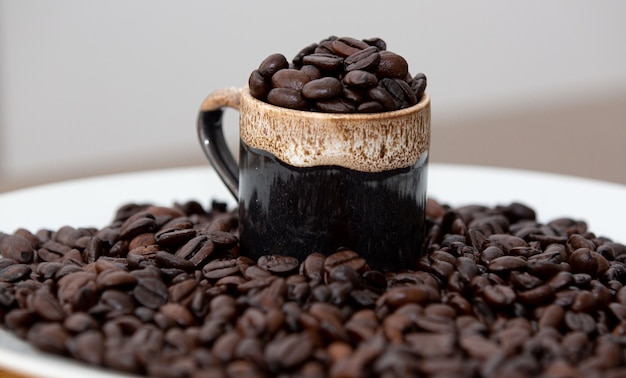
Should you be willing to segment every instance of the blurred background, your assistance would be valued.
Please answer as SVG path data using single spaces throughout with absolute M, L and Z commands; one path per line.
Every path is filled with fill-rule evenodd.
M 146 0 L 0 0 L 0 192 L 48 182 L 112 173 L 207 164 L 195 135 L 196 113 L 207 93 L 224 86 L 244 86 L 250 73 L 268 55 L 279 51 L 290 59 L 303 47 L 331 35 L 362 38 L 381 37 L 387 41 L 388 49 L 406 57 L 412 73 L 426 72 L 432 101 L 432 138 L 431 161 L 523 168 L 595 178 L 626 184 L 626 2 L 620 0 L 596 2 L 570 0 L 509 2 L 489 1 L 347 1 L 325 0 L 298 2 L 283 0 L 264 1 Z M 227 113 L 230 144 L 237 145 L 236 112 Z

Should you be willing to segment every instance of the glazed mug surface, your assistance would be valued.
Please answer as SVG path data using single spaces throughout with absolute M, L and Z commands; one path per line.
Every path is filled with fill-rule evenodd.
M 302 261 L 311 253 L 317 252 L 327 255 L 343 249 L 353 250 L 366 260 L 371 268 L 379 270 L 412 269 L 421 253 L 424 236 L 428 157 L 430 141 L 430 97 L 425 93 L 418 104 L 401 110 L 367 114 L 336 114 L 287 109 L 266 103 L 251 96 L 247 88 L 226 88 L 211 93 L 202 104 L 198 119 L 198 134 L 203 150 L 225 184 L 238 201 L 240 254 L 255 259 L 265 255 L 285 255 L 295 257 Z M 238 163 L 228 148 L 224 138 L 222 119 L 224 107 L 239 110 L 240 147 Z

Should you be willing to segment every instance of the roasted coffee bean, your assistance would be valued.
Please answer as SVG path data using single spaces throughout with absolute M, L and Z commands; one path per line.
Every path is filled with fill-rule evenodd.
M 79 333 L 84 332 L 90 330 L 98 330 L 99 324 L 95 318 L 86 313 L 80 312 L 76 312 L 66 317 L 63 322 L 63 326 L 69 331 L 73 333 Z
M 41 289 L 33 293 L 31 301 L 32 309 L 43 319 L 50 322 L 55 322 L 62 321 L 65 317 L 64 311 L 61 305 L 53 295 L 45 289 Z
M 396 110 L 398 105 L 393 96 L 389 92 L 382 88 L 378 86 L 368 89 L 368 96 L 374 101 L 379 103 L 387 110 Z
M 321 111 L 328 113 L 349 113 L 355 110 L 354 106 L 348 102 L 342 99 L 331 99 L 329 100 L 319 100 L 315 102 L 315 108 Z
M 124 291 L 113 289 L 109 289 L 102 292 L 100 299 L 100 304 L 102 305 L 102 309 L 108 309 L 107 312 L 111 312 L 116 315 L 127 315 L 132 314 L 135 308 L 135 303 L 131 295 Z
M 35 254 L 33 246 L 27 239 L 17 234 L 5 236 L 0 242 L 0 256 L 13 260 L 19 263 L 27 263 L 31 262 Z
M 426 76 L 422 73 L 418 73 L 413 79 L 412 84 L 411 82 L 411 87 L 416 95 L 417 100 L 419 101 L 423 95 L 425 91 L 427 84 L 427 80 Z
M 327 272 L 329 272 L 334 268 L 340 265 L 348 265 L 352 267 L 355 271 L 359 272 L 366 268 L 366 261 L 361 257 L 354 251 L 350 250 L 342 250 L 331 255 L 326 258 L 324 262 L 324 267 Z
M 516 295 L 514 291 L 509 286 L 501 285 L 489 285 L 483 290 L 482 294 L 486 302 L 496 307 L 512 305 L 516 299 Z
M 289 63 L 283 54 L 272 54 L 262 61 L 258 68 L 258 71 L 261 76 L 269 80 L 276 72 L 289 67 Z
M 99 274 L 96 280 L 96 284 L 99 290 L 105 290 L 111 288 L 132 288 L 136 284 L 137 280 L 135 277 L 128 272 L 121 270 L 116 270 L 110 269 Z
M 297 259 L 292 257 L 276 255 L 267 255 L 259 258 L 258 265 L 262 268 L 270 272 L 278 274 L 290 274 L 298 270 L 299 266 L 299 263 Z
M 308 337 L 304 334 L 291 334 L 271 342 L 266 346 L 265 355 L 269 368 L 273 371 L 279 371 L 297 366 L 306 360 L 313 352 L 314 346 Z
M 179 269 L 188 272 L 194 271 L 195 267 L 194 263 L 181 257 L 175 255 L 165 251 L 157 251 L 155 255 L 155 260 L 158 265 L 164 268 L 168 268 Z
M 384 111 L 385 108 L 379 102 L 373 101 L 362 102 L 357 108 L 357 111 L 361 113 L 375 113 Z
M 577 233 L 575 233 L 570 235 L 565 245 L 569 248 L 569 250 L 573 252 L 579 249 L 584 248 L 591 250 L 595 250 L 595 244 L 590 240 L 584 237 L 584 235 Z
M 392 52 L 388 51 L 381 51 L 379 55 L 380 55 L 380 60 L 378 66 L 376 70 L 377 76 L 381 77 L 403 79 L 407 76 L 408 72 L 408 64 L 405 59 L 401 56 Z
M 28 330 L 26 336 L 26 340 L 32 344 L 37 348 L 44 351 L 59 354 L 66 354 L 66 346 L 69 335 L 59 323 L 53 322 L 51 323 L 38 323 Z
M 297 90 L 301 91 L 303 87 L 306 83 L 310 81 L 309 77 L 306 73 L 299 70 L 293 69 L 283 69 L 278 71 L 273 75 L 271 79 L 271 83 L 273 88 L 288 88 Z
M 166 284 L 156 278 L 146 277 L 144 278 L 139 278 L 135 287 L 132 292 L 135 299 L 142 305 L 151 309 L 156 309 L 163 304 L 167 302 L 169 296 Z
M 204 266 L 202 270 L 204 277 L 211 280 L 215 280 L 231 275 L 240 274 L 240 269 L 235 259 L 229 259 L 227 260 L 214 260 Z
M 367 43 L 369 45 L 377 47 L 378 49 L 382 51 L 387 49 L 386 43 L 383 39 L 376 37 L 372 38 L 363 39 L 363 42 Z
M 318 46 L 316 42 L 305 47 L 299 51 L 293 59 L 292 62 L 296 67 L 298 67 L 302 66 L 302 58 L 307 55 L 313 54 Z
M 154 234 L 155 242 L 161 246 L 176 246 L 181 245 L 187 242 L 196 236 L 196 230 L 188 228 L 182 228 L 173 227 L 169 228 L 163 229 Z
M 573 251 L 569 258 L 568 262 L 572 269 L 572 273 L 584 273 L 593 276 L 597 273 L 598 269 L 598 260 L 592 255 L 592 251 L 588 247 L 583 247 L 577 249 Z
M 332 98 L 337 96 L 342 93 L 343 87 L 341 83 L 338 79 L 331 77 L 325 77 L 313 80 L 312 80 L 303 85 L 302 92 L 303 96 L 309 99 L 323 99 Z
M 570 311 L 567 311 L 564 317 L 565 323 L 570 330 L 575 331 L 581 331 L 587 334 L 590 334 L 596 331 L 597 327 L 596 322 L 590 314 Z
M 130 218 L 124 223 L 120 229 L 120 236 L 122 239 L 129 240 L 138 235 L 143 233 L 152 232 L 157 229 L 157 223 L 152 214 L 145 213 L 138 213 L 142 216 L 134 216 Z
M 507 272 L 515 270 L 516 271 L 523 270 L 527 267 L 527 263 L 525 259 L 519 257 L 511 256 L 502 256 L 494 259 L 489 263 L 488 268 L 490 271 L 498 273 Z
M 267 97 L 267 101 L 271 104 L 282 107 L 295 109 L 302 110 L 307 109 L 308 105 L 307 101 L 302 95 L 300 90 L 289 88 L 274 88 L 268 93 Z
M 73 338 L 69 339 L 67 343 L 68 349 L 73 358 L 95 366 L 101 366 L 105 348 L 104 340 L 105 342 L 104 336 L 97 330 L 87 330 L 80 333 Z
M 323 71 L 330 71 L 330 72 L 338 70 L 343 64 L 343 58 L 336 55 L 325 53 L 316 53 L 305 56 L 302 60 L 302 63 L 308 65 L 313 65 L 317 67 Z
M 315 283 L 319 283 L 323 280 L 325 269 L 325 265 L 324 265 L 326 257 L 319 253 L 311 253 L 300 266 L 300 273 L 304 275 L 311 281 Z M 626 294 L 624 297 L 626 302 Z
M 517 293 L 517 298 L 519 298 L 521 303 L 532 306 L 543 304 L 550 302 L 554 297 L 554 289 L 550 285 L 544 284 L 528 290 Z
M 349 86 L 360 87 L 372 87 L 378 84 L 378 79 L 375 74 L 366 71 L 360 70 L 352 70 L 346 74 L 342 80 L 344 84 Z
M 330 45 L 332 52 L 340 56 L 347 57 L 351 55 L 369 47 L 369 45 L 363 41 L 354 38 L 348 37 L 342 37 L 332 41 Z
M 228 249 L 232 248 L 236 246 L 238 242 L 238 238 L 232 233 L 221 230 L 211 230 L 204 233 L 214 244 L 217 248 L 222 249 Z
M 215 245 L 211 239 L 206 235 L 200 235 L 192 238 L 179 249 L 175 254 L 175 256 L 188 260 L 196 266 L 201 266 L 209 261 L 215 249 Z
M 511 283 L 516 289 L 521 290 L 527 290 L 532 289 L 540 285 L 544 282 L 543 280 L 526 272 L 512 271 L 510 274 L 509 279 Z M 552 286 L 555 290 L 558 288 Z
M 374 46 L 370 46 L 366 48 L 355 52 L 346 58 L 344 62 L 346 66 L 346 71 L 348 72 L 356 70 L 372 71 L 378 66 L 380 59 L 379 49 Z
M 396 109 L 400 109 L 406 107 L 415 103 L 416 102 L 412 102 L 408 95 L 406 95 L 403 86 L 398 83 L 400 82 L 389 78 L 384 78 L 379 82 L 379 86 L 385 90 L 386 92 L 390 94 L 394 101 L 395 107 Z
M 318 79 L 322 77 L 322 71 L 318 68 L 312 65 L 305 65 L 300 68 L 300 71 L 304 73 L 308 76 L 310 80 L 314 80 Z
M 15 263 L 7 266 L 1 269 L 0 270 L 0 282 L 15 282 L 20 281 L 26 278 L 30 275 L 32 271 L 29 265 L 23 264 L 19 264 Z

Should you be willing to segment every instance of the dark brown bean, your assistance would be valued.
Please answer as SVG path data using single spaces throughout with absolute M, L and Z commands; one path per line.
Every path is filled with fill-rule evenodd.
M 349 86 L 360 87 L 372 87 L 378 85 L 378 79 L 375 74 L 362 70 L 352 70 L 346 74 L 342 80 L 344 84 Z
M 379 102 L 373 101 L 362 102 L 357 108 L 357 111 L 361 113 L 375 113 L 384 111 L 386 109 Z
M 266 79 L 270 79 L 274 74 L 280 70 L 288 68 L 289 64 L 285 56 L 281 54 L 271 54 L 260 63 L 258 70 L 259 74 Z
M 325 269 L 325 265 L 324 267 L 326 257 L 322 254 L 318 253 L 312 253 L 306 257 L 300 268 L 301 274 L 303 274 L 311 281 L 316 282 L 320 282 L 323 280 Z M 626 301 L 626 294 L 625 299 Z
M 226 260 L 214 260 L 204 266 L 202 270 L 204 277 L 211 280 L 215 280 L 231 275 L 240 274 L 240 269 L 235 259 L 228 259 Z
M 369 47 L 367 43 L 357 39 L 349 37 L 342 37 L 332 41 L 330 45 L 332 52 L 340 56 L 347 57 L 351 55 Z
M 308 105 L 307 101 L 302 95 L 300 90 L 289 88 L 274 88 L 268 93 L 267 98 L 268 102 L 274 105 L 289 108 L 301 110 L 307 109 Z
M 35 254 L 33 246 L 27 239 L 17 234 L 5 236 L 0 242 L 0 256 L 13 260 L 19 263 L 27 263 L 31 262 Z
M 46 289 L 42 289 L 35 292 L 32 297 L 31 302 L 32 309 L 43 319 L 50 322 L 57 322 L 62 321 L 65 317 L 65 313 L 59 301 L 50 293 Z
M 278 71 L 272 76 L 271 81 L 273 88 L 287 88 L 296 90 L 301 91 L 303 87 L 306 83 L 310 81 L 310 77 L 306 73 L 299 70 L 293 69 L 283 69 Z
M 9 265 L 1 269 L 0 270 L 0 282 L 15 282 L 20 281 L 26 278 L 30 275 L 32 271 L 29 265 L 24 264 L 20 264 L 14 263 L 16 264 Z
M 401 56 L 392 52 L 388 51 L 381 51 L 379 55 L 380 55 L 380 60 L 376 72 L 377 76 L 382 77 L 392 78 L 403 79 L 407 76 L 408 72 L 408 64 L 405 59 Z
M 366 267 L 366 261 L 355 252 L 351 250 L 343 250 L 330 255 L 326 258 L 324 262 L 324 267 L 327 272 L 329 272 L 334 268 L 340 265 L 348 265 L 352 267 L 355 271 L 360 272 Z
M 346 58 L 344 62 L 346 65 L 346 71 L 360 70 L 369 71 L 376 69 L 380 61 L 380 56 L 378 48 L 374 46 L 370 46 L 362 50 L 357 51 Z
M 300 68 L 300 70 L 308 76 L 310 80 L 314 80 L 318 79 L 322 77 L 322 73 L 320 69 L 312 65 L 305 65 Z
M 133 297 L 142 305 L 152 309 L 156 309 L 163 304 L 167 302 L 169 294 L 167 287 L 162 281 L 156 278 L 147 277 L 143 278 L 139 278 L 135 287 L 133 290 Z
M 248 85 L 251 95 L 256 98 L 265 101 L 270 90 L 271 86 L 263 76 L 259 70 L 254 70 L 249 77 L 248 81 Z
M 163 229 L 154 234 L 155 240 L 156 243 L 163 247 L 175 246 L 184 244 L 196 237 L 196 230 L 187 228 L 182 228 L 170 227 L 172 228 Z
M 490 271 L 498 273 L 511 271 L 516 270 L 522 270 L 526 268 L 527 264 L 526 260 L 522 258 L 513 256 L 502 256 L 494 259 L 489 263 L 488 268 Z
M 276 255 L 267 255 L 259 258 L 258 262 L 258 266 L 270 272 L 278 274 L 290 274 L 298 270 L 299 266 L 299 263 L 297 259 L 293 257 Z
M 573 273 L 583 273 L 595 276 L 598 270 L 598 261 L 592 254 L 590 249 L 586 247 L 575 249 L 570 256 L 568 261 Z
M 317 67 L 323 71 L 333 71 L 337 70 L 342 67 L 343 63 L 343 59 L 338 56 L 330 54 L 319 53 L 315 53 L 302 58 L 302 63 L 306 65 L 312 65 Z
M 313 345 L 309 338 L 304 334 L 291 334 L 268 343 L 265 350 L 265 357 L 271 370 L 276 371 L 292 368 L 304 362 L 313 352 Z
M 376 86 L 368 90 L 368 95 L 372 100 L 377 102 L 381 104 L 386 110 L 393 110 L 397 109 L 397 104 L 393 97 L 387 91 L 380 87 Z
M 337 96 L 342 93 L 343 87 L 340 81 L 333 77 L 323 77 L 318 79 L 312 80 L 306 83 L 302 88 L 302 95 L 309 99 L 323 99 L 332 98 Z
M 496 307 L 508 306 L 514 303 L 516 299 L 516 295 L 514 291 L 511 287 L 503 285 L 489 285 L 484 288 L 482 294 L 486 302 Z
M 190 272 L 195 271 L 196 267 L 192 261 L 186 259 L 165 251 L 157 251 L 155 255 L 155 260 L 158 265 L 165 268 L 169 268 L 178 269 L 182 270 L 186 272 Z
M 418 101 L 419 102 L 423 95 L 425 91 L 427 84 L 427 80 L 426 76 L 422 73 L 419 73 L 414 77 L 412 82 L 411 87 L 416 95 L 416 97 Z
M 99 366 L 103 363 L 103 359 L 105 347 L 104 338 L 101 332 L 97 330 L 89 330 L 80 333 L 73 338 L 69 339 L 67 342 L 68 349 L 73 358 L 95 366 Z
M 209 239 L 209 240 L 213 242 L 216 248 L 224 250 L 232 248 L 236 246 L 238 242 L 238 238 L 232 233 L 221 230 L 210 230 L 203 234 L 205 234 Z
M 29 329 L 26 335 L 26 339 L 37 348 L 44 351 L 59 354 L 65 354 L 67 341 L 69 337 L 68 333 L 63 328 L 59 323 L 54 322 L 50 323 L 38 323 Z
M 155 220 L 153 215 L 149 214 L 143 214 L 142 212 L 141 216 L 136 218 L 132 217 L 124 223 L 120 229 L 120 238 L 127 240 L 129 240 L 138 235 L 144 233 L 154 232 L 157 228 L 157 224 Z
M 336 99 L 321 100 L 315 101 L 315 108 L 320 111 L 328 113 L 351 113 L 355 111 L 354 105 L 340 98 L 334 98 Z
M 132 288 L 136 284 L 137 280 L 135 277 L 128 272 L 121 270 L 115 270 L 111 269 L 103 272 L 99 274 L 96 280 L 96 284 L 99 290 L 105 290 L 109 288 Z

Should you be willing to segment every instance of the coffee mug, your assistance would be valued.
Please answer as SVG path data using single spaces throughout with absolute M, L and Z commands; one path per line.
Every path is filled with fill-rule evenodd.
M 247 88 L 226 88 L 210 93 L 201 106 L 198 121 L 198 135 L 204 152 L 225 184 L 238 201 L 240 254 L 255 259 L 265 255 L 285 255 L 295 257 L 302 261 L 310 254 L 316 252 L 328 255 L 343 249 L 353 250 L 366 260 L 371 268 L 384 271 L 414 268 L 423 248 L 427 181 L 427 171 L 430 137 L 430 98 L 425 93 L 417 105 L 395 111 L 365 114 L 336 114 L 288 109 L 268 104 L 253 97 Z M 223 131 L 222 118 L 224 108 L 235 108 L 239 113 L 240 147 L 238 164 L 226 144 Z

